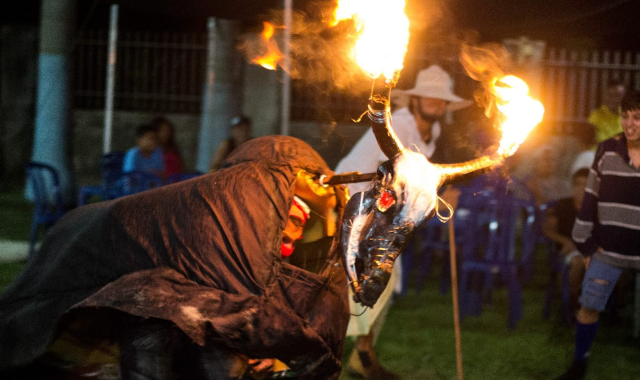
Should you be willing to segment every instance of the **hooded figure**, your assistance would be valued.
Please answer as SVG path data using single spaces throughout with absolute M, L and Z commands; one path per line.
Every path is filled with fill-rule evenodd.
M 122 326 L 133 320 L 166 322 L 195 345 L 250 358 L 276 358 L 287 364 L 301 379 L 337 379 L 341 368 L 340 362 L 349 314 L 346 277 L 339 258 L 331 255 L 313 273 L 285 262 L 281 259 L 281 244 L 296 186 L 296 177 L 301 171 L 313 175 L 332 174 L 324 161 L 308 144 L 292 137 L 270 136 L 249 141 L 232 154 L 215 173 L 127 197 L 82 207 L 70 212 L 50 230 L 38 253 L 0 299 L 0 371 L 28 365 L 43 355 L 62 334 L 81 319 L 95 322 L 84 325 L 83 334 L 105 335 L 112 330 L 122 335 Z

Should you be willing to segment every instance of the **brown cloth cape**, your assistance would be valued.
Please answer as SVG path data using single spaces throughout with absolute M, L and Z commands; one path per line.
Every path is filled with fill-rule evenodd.
M 225 162 L 221 170 L 187 181 L 111 201 L 84 206 L 69 213 L 49 231 L 39 251 L 0 299 L 0 370 L 25 365 L 44 353 L 55 338 L 70 310 L 116 310 L 136 316 L 170 320 L 198 345 L 213 343 L 254 358 L 280 358 L 305 379 L 337 378 L 341 368 L 340 363 L 349 313 L 347 301 L 347 280 L 339 258 L 330 254 L 330 261 L 316 274 L 281 261 L 280 245 L 294 191 L 295 176 L 301 170 L 319 174 L 331 173 L 323 159 L 307 144 L 293 137 L 269 136 L 251 140 L 236 150 Z

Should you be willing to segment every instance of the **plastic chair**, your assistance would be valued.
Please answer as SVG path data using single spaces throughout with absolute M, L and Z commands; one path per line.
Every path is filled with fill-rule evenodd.
M 170 176 L 165 180 L 166 184 L 171 184 L 179 182 L 197 177 L 202 175 L 203 173 L 196 171 L 197 172 L 178 173 Z
M 55 168 L 47 164 L 36 162 L 30 162 L 26 167 L 28 182 L 33 189 L 34 199 L 34 213 L 30 232 L 29 257 L 32 257 L 35 252 L 35 246 L 37 238 L 38 226 L 43 225 L 47 231 L 50 227 L 65 214 L 65 210 L 60 188 L 59 174 Z
M 491 302 L 492 293 L 497 278 L 502 280 L 508 288 L 508 328 L 515 328 L 516 322 L 522 318 L 522 289 L 521 274 L 525 271 L 524 267 L 530 263 L 535 247 L 535 237 L 534 232 L 536 208 L 534 203 L 508 195 L 500 197 L 493 213 L 484 226 L 487 234 L 486 243 L 482 246 L 475 246 L 473 251 L 464 253 L 461 274 L 461 316 L 468 315 L 479 315 L 481 311 L 481 303 L 483 298 Z M 522 244 L 517 244 L 520 238 Z
M 122 173 L 113 187 L 109 189 L 109 196 L 113 199 L 138 193 L 160 187 L 164 185 L 163 179 L 155 175 L 141 171 L 134 171 L 130 172 Z
M 88 186 L 82 186 L 79 190 L 77 204 L 79 206 L 85 205 L 90 198 L 94 196 L 100 196 L 102 200 L 114 199 L 116 197 L 112 189 L 115 187 L 118 180 L 122 174 L 122 168 L 124 156 L 124 152 L 116 152 L 105 153 L 101 158 L 100 167 L 102 178 L 102 182 L 100 185 Z
M 103 200 L 108 200 L 117 198 L 117 184 L 122 176 L 123 172 L 122 170 L 124 158 L 124 152 L 119 152 L 110 152 L 102 156 L 100 165 L 102 177 L 102 196 Z
M 443 252 L 439 289 L 441 294 L 446 294 L 451 285 L 448 229 L 448 225 L 442 223 L 434 217 L 418 231 L 418 242 L 419 248 L 415 250 L 415 244 L 407 248 L 403 254 L 402 264 L 403 268 L 402 289 L 405 294 L 412 270 L 417 270 L 415 289 L 417 293 L 421 292 L 424 283 L 429 274 L 434 251 L 439 251 Z M 461 252 L 472 250 L 471 246 L 477 245 L 477 241 L 484 238 L 478 228 L 485 216 L 485 209 L 489 209 L 494 202 L 492 194 L 479 187 L 473 186 L 459 187 L 461 192 L 458 202 L 458 207 L 454 214 L 454 221 L 456 245 L 462 248 Z

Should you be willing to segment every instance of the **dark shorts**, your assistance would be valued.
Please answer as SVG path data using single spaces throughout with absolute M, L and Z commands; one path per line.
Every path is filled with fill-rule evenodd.
M 612 292 L 622 272 L 622 269 L 604 263 L 592 257 L 584 278 L 582 285 L 582 292 L 579 301 L 581 305 L 589 309 L 597 311 L 603 311 Z

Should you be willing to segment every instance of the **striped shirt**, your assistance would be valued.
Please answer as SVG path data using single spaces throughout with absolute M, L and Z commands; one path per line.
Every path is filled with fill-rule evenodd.
M 622 133 L 599 144 L 594 161 L 591 167 L 585 190 L 584 199 L 573 228 L 572 237 L 579 251 L 586 256 L 595 254 L 598 259 L 613 266 L 640 269 L 640 170 L 633 167 L 628 152 L 626 139 Z M 596 253 L 600 246 L 605 252 Z

